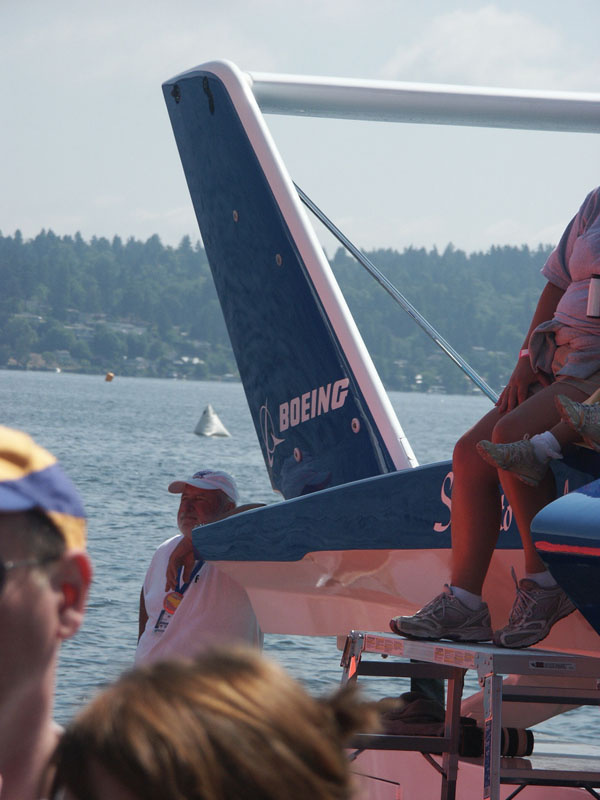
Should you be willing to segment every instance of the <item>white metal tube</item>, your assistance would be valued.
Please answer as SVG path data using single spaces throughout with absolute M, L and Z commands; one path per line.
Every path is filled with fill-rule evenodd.
M 252 72 L 247 74 L 254 95 L 263 113 L 385 121 L 441 124 L 596 133 L 600 132 L 600 93 L 573 93 L 399 82 L 285 75 Z

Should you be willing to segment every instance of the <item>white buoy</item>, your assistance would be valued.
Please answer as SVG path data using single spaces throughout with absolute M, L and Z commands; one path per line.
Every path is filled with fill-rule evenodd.
M 228 437 L 231 435 L 223 424 L 214 410 L 211 404 L 208 404 L 203 413 L 194 430 L 194 433 L 200 436 L 221 436 Z

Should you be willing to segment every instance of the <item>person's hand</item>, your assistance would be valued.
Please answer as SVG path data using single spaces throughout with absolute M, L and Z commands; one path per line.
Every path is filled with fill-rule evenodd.
M 497 407 L 501 413 L 509 412 L 524 401 L 529 395 L 532 385 L 539 384 L 546 386 L 550 384 L 550 378 L 541 372 L 533 372 L 529 358 L 520 358 L 507 384 L 501 394 L 496 404 Z
M 171 553 L 167 567 L 165 591 L 173 590 L 177 589 L 179 569 L 183 566 L 183 582 L 189 581 L 196 558 L 194 553 L 192 541 L 185 536 L 177 545 Z

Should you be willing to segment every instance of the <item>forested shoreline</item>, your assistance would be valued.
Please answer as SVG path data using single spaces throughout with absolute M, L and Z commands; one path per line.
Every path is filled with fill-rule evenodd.
M 177 247 L 164 246 L 157 234 L 146 241 L 98 238 L 86 241 L 80 236 L 58 236 L 48 230 L 26 241 L 18 231 L 13 236 L 0 236 L 0 368 L 31 369 L 57 369 L 93 373 L 111 369 L 115 374 L 200 379 L 235 379 L 239 377 L 203 247 L 185 237 Z M 450 245 L 442 252 L 411 247 L 401 252 L 389 249 L 370 251 L 368 257 L 471 365 L 497 390 L 507 381 L 544 281 L 539 272 L 551 248 L 493 247 L 488 251 L 468 254 Z M 461 393 L 471 391 L 473 386 L 412 320 L 341 248 L 330 262 L 385 386 L 389 389 Z

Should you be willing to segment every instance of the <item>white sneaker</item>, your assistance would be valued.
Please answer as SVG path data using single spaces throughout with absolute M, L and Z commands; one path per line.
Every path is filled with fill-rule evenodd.
M 511 648 L 523 648 L 540 642 L 547 636 L 555 623 L 575 610 L 575 606 L 559 585 L 548 588 L 541 587 L 534 580 L 524 579 L 518 582 L 513 568 L 512 573 L 517 590 L 517 595 L 510 614 L 507 626 L 494 633 L 494 643 L 499 646 Z
M 476 448 L 480 456 L 493 467 L 509 471 L 515 474 L 520 480 L 528 485 L 537 486 L 547 473 L 549 464 L 541 461 L 536 457 L 534 448 L 527 436 L 523 439 L 515 442 L 502 444 L 484 440 L 477 443 Z
M 564 395 L 558 395 L 555 399 L 555 403 L 561 415 L 561 420 L 567 423 L 570 427 L 581 435 L 587 445 L 596 451 L 600 451 L 600 404 L 596 403 L 592 404 L 582 403 L 575 401 Z
M 464 605 L 452 592 L 451 588 L 446 584 L 445 591 L 437 596 L 413 616 L 399 616 L 390 620 L 390 627 L 393 632 L 408 638 L 433 640 L 448 639 L 455 641 L 474 642 L 491 640 L 493 634 L 488 606 L 484 602 L 479 610 L 473 610 Z

